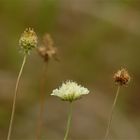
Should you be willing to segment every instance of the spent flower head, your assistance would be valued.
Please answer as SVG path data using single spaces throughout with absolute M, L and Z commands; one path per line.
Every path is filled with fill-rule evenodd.
M 88 94 L 89 92 L 90 91 L 86 88 L 82 87 L 82 86 L 77 84 L 76 82 L 68 81 L 64 83 L 63 82 L 62 86 L 57 89 L 53 90 L 52 94 L 51 95 L 57 96 L 62 99 L 62 100 L 71 102 L 80 98 L 84 95 Z
M 28 53 L 26 54 L 30 53 L 30 52 L 33 48 L 37 47 L 37 41 L 38 43 L 37 38 L 37 36 L 33 29 L 31 28 L 26 28 L 26 29 L 22 34 L 19 40 L 19 44 L 21 48 L 24 52 L 24 53 Z
M 56 47 L 54 47 L 54 43 L 52 37 L 51 38 L 50 34 L 45 34 L 45 36 L 43 38 L 43 42 L 42 46 L 38 47 L 38 52 L 40 55 L 44 60 L 46 63 L 49 59 L 54 58 L 56 60 L 58 60 L 57 53 L 58 51 Z
M 116 83 L 121 86 L 126 85 L 130 82 L 130 78 L 131 78 L 127 70 L 123 68 L 119 70 L 114 74 L 114 78 L 115 82 Z

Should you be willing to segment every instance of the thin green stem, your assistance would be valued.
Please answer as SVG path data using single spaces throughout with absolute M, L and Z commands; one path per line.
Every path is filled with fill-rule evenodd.
M 24 66 L 26 62 L 26 59 L 27 57 L 25 53 L 23 60 L 20 70 L 18 76 L 16 83 L 14 95 L 12 107 L 12 111 L 10 121 L 8 133 L 7 138 L 7 140 L 10 140 L 12 128 L 14 117 L 16 105 L 17 92 L 18 90 L 20 80 Z
M 70 124 L 72 116 L 72 103 L 71 101 L 70 106 L 69 114 L 68 118 L 66 130 L 64 140 L 67 140 L 68 135 L 70 127 Z
M 109 118 L 108 125 L 106 131 L 105 139 L 103 140 L 107 140 L 109 135 L 111 124 L 112 120 L 115 107 L 119 93 L 120 89 L 120 85 L 119 84 L 117 90 L 116 94 L 115 99 L 112 106 L 111 112 Z
M 43 65 L 43 69 L 41 78 L 40 91 L 40 106 L 39 110 L 38 123 L 36 136 L 36 140 L 40 140 L 41 138 L 41 133 L 43 125 L 44 117 L 45 103 L 45 83 L 47 75 L 46 73 L 47 67 L 47 63 L 44 63 Z

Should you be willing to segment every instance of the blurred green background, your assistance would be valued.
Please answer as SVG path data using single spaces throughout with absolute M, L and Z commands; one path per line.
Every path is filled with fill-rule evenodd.
M 140 138 L 140 88 L 140 13 L 140 2 L 137 0 L 0 0 L 0 88 L 0 140 L 6 139 L 8 128 L 16 79 L 22 62 L 23 56 L 19 51 L 18 41 L 22 32 L 28 27 L 33 27 L 37 34 L 40 40 L 45 33 L 50 33 L 54 40 L 55 44 L 59 51 L 60 62 L 50 61 L 47 71 L 46 88 L 46 106 L 42 136 L 42 140 L 59 140 L 63 139 L 66 124 L 68 109 L 68 103 L 60 101 L 59 99 L 49 96 L 53 89 L 59 87 L 64 80 L 74 80 L 91 90 L 89 95 L 74 103 L 74 108 L 72 122 L 69 136 L 69 140 L 99 140 L 103 139 L 107 125 L 108 116 L 115 96 L 116 86 L 113 81 L 113 74 L 122 67 L 127 68 L 132 78 L 131 82 L 128 87 L 122 87 L 115 111 L 110 134 L 112 140 L 139 140 Z M 39 111 L 39 87 L 43 63 L 44 63 L 35 50 L 28 58 L 24 71 L 20 85 L 20 89 L 18 95 L 16 111 L 13 128 L 11 140 L 35 140 L 36 135 L 38 111 Z

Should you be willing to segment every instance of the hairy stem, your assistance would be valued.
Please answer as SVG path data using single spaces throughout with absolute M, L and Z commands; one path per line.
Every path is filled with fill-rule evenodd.
M 24 58 L 20 69 L 16 83 L 14 95 L 13 99 L 12 110 L 10 121 L 8 133 L 7 138 L 7 140 L 11 140 L 10 139 L 12 128 L 14 117 L 16 105 L 16 101 L 17 95 L 19 84 L 23 70 L 24 66 L 26 62 L 26 59 L 27 57 L 25 53 Z
M 117 90 L 114 102 L 113 103 L 111 111 L 109 118 L 108 125 L 106 131 L 105 139 L 103 140 L 107 140 L 109 135 L 111 124 L 112 120 L 115 107 L 119 93 L 120 89 L 120 84 L 117 89 Z
M 38 120 L 37 133 L 36 140 L 40 140 L 41 138 L 41 131 L 43 126 L 43 122 L 44 118 L 43 120 L 44 113 L 45 103 L 45 85 L 46 77 L 47 63 L 44 63 L 43 66 L 42 74 L 41 78 L 40 91 L 40 106 Z
M 68 135 L 70 127 L 70 124 L 72 116 L 72 103 L 70 103 L 70 107 L 68 119 L 67 124 L 65 135 L 64 140 L 67 140 Z

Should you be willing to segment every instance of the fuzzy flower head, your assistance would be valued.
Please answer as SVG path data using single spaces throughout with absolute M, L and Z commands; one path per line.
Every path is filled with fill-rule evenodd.
M 45 60 L 43 61 L 48 62 L 48 60 L 52 59 L 53 57 L 55 60 L 59 60 L 57 56 L 58 49 L 57 51 L 57 49 L 54 45 L 54 43 L 52 37 L 51 38 L 50 33 L 49 35 L 48 33 L 44 35 L 43 40 L 42 46 L 38 47 L 38 50 L 37 48 L 39 55 Z
M 121 86 L 126 85 L 130 82 L 130 76 L 126 69 L 123 68 L 119 70 L 114 74 L 114 78 L 115 82 L 116 83 Z
M 77 84 L 76 82 L 68 81 L 64 83 L 63 83 L 61 87 L 58 88 L 60 89 L 57 89 L 53 90 L 52 94 L 51 95 L 57 96 L 61 98 L 62 100 L 71 102 L 80 98 L 84 95 L 88 94 L 89 92 L 90 91 L 86 88 L 82 87 L 82 86 Z
M 31 50 L 36 47 L 37 47 L 37 36 L 33 29 L 29 28 L 27 28 L 22 34 L 19 40 L 19 44 L 21 48 L 24 52 L 25 53 L 27 53 L 27 55 L 30 51 Z

